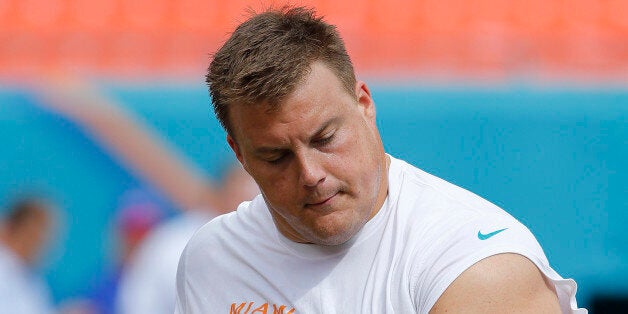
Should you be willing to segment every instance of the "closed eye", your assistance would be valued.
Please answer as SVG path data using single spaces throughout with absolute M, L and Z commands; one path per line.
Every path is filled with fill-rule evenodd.
M 274 156 L 270 158 L 266 158 L 265 161 L 271 164 L 278 164 L 287 159 L 288 153 L 282 153 L 282 154 Z
M 328 144 L 334 139 L 335 133 L 329 136 L 315 140 L 313 143 L 314 144 L 318 146 L 323 146 Z

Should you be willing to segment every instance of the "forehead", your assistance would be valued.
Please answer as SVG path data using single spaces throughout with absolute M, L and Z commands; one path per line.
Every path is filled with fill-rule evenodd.
M 234 135 L 237 142 L 248 141 L 278 132 L 289 133 L 294 133 L 300 130 L 314 129 L 325 123 L 355 101 L 354 96 L 349 94 L 340 80 L 331 69 L 321 62 L 314 62 L 302 80 L 295 86 L 294 90 L 285 97 L 278 104 L 260 103 L 247 105 L 239 104 L 232 107 L 230 112 Z

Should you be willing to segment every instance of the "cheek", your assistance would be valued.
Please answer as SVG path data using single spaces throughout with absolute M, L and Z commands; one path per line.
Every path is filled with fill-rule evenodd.
M 291 203 L 294 196 L 296 186 L 290 182 L 287 171 L 282 171 L 275 174 L 256 172 L 254 177 L 266 199 L 275 207 L 283 207 Z
M 351 183 L 356 187 L 357 191 L 356 192 L 364 196 L 369 195 L 376 194 L 382 174 L 378 152 L 373 149 L 375 144 L 370 136 L 367 132 L 363 132 L 355 144 L 352 148 L 351 155 L 353 156 L 347 164 L 347 168 L 343 171 L 351 171 L 347 173 L 356 181 Z
M 374 153 L 371 148 L 372 146 L 372 142 L 369 136 L 366 132 L 355 132 L 343 147 L 344 148 L 340 151 L 343 156 L 343 168 L 345 172 L 361 179 L 362 181 L 372 176 L 373 167 L 375 158 Z

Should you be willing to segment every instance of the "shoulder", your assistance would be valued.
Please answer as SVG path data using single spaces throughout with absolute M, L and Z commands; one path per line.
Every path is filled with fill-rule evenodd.
M 445 245 L 469 241 L 479 244 L 486 244 L 477 241 L 477 235 L 480 231 L 485 233 L 505 228 L 510 230 L 505 240 L 511 241 L 515 238 L 525 238 L 535 240 L 530 231 L 516 219 L 499 207 L 475 194 L 426 172 L 402 161 L 396 159 L 396 166 L 390 177 L 396 177 L 391 180 L 390 193 L 395 212 L 405 227 L 408 238 L 417 240 L 419 244 L 425 243 L 439 250 L 449 248 Z
M 254 246 L 257 241 L 264 241 L 267 237 L 268 224 L 273 224 L 270 220 L 267 208 L 262 197 L 259 196 L 249 202 L 245 202 L 241 203 L 237 210 L 229 213 L 218 216 L 205 224 L 196 231 L 187 244 L 181 258 L 180 264 L 194 265 L 198 262 L 201 266 L 212 262 L 214 267 L 219 264 L 219 260 L 228 260 L 232 255 L 236 255 L 250 247 Z
M 534 263 L 524 256 L 516 254 L 498 254 L 481 260 L 470 267 L 451 283 L 432 308 L 431 313 L 459 312 L 496 313 L 510 312 L 514 309 L 524 313 L 561 313 L 558 298 L 552 284 L 547 281 L 544 276 Z
M 408 233 L 408 238 L 418 240 L 422 239 L 436 250 L 445 250 L 462 243 L 466 246 L 484 247 L 510 246 L 516 243 L 522 243 L 536 251 L 540 249 L 536 240 L 530 231 L 514 217 L 496 205 L 473 193 L 428 173 L 400 160 L 395 160 L 395 168 L 391 173 L 395 178 L 390 186 L 390 193 L 396 215 Z M 491 241 L 483 241 L 483 236 L 502 229 L 504 230 L 499 237 L 492 237 Z
M 429 204 L 433 208 L 442 208 L 447 210 L 449 215 L 450 214 L 462 211 L 474 212 L 481 215 L 490 213 L 497 214 L 507 214 L 504 210 L 489 201 L 466 189 L 445 180 L 427 172 L 401 160 L 394 159 L 395 169 L 390 181 L 392 181 L 399 186 L 400 199 L 416 197 L 420 204 Z
M 172 247 L 180 247 L 181 251 L 187 242 L 197 230 L 211 219 L 211 216 L 206 216 L 195 213 L 183 213 L 164 222 L 155 227 L 149 234 L 146 239 L 142 244 L 143 247 L 150 247 L 154 249 L 158 248 L 169 249 Z
M 241 203 L 236 211 L 216 217 L 199 229 L 190 240 L 182 253 L 178 266 L 176 283 L 178 312 L 187 313 L 189 308 L 205 307 L 224 303 L 231 291 L 224 286 L 234 283 L 234 278 L 241 278 L 241 272 L 249 268 L 249 263 L 270 246 L 272 239 L 271 234 L 272 220 L 262 197 L 258 196 L 253 201 Z
M 426 312 L 461 274 L 481 261 L 492 261 L 491 257 L 504 253 L 515 253 L 529 258 L 539 265 L 547 265 L 548 263 L 543 251 L 536 239 L 526 226 L 497 206 L 473 193 L 403 162 L 400 173 L 402 173 L 397 211 L 405 227 L 408 249 L 412 252 L 409 256 L 410 266 L 411 294 L 415 297 L 416 306 Z
M 266 218 L 268 210 L 262 197 L 259 195 L 251 201 L 242 202 L 235 211 L 220 215 L 212 219 L 199 228 L 192 238 L 191 242 L 201 242 L 217 238 L 220 239 L 229 234 L 243 234 L 244 230 L 254 231 L 262 228 L 261 226 L 266 223 Z
M 417 303 L 429 308 L 456 278 L 477 263 L 493 256 L 504 253 L 514 253 L 525 256 L 536 264 L 547 266 L 548 262 L 540 245 L 529 229 L 512 217 L 504 215 L 471 213 L 461 217 L 448 217 L 440 216 L 433 219 L 428 231 L 424 231 L 422 246 L 414 249 L 411 271 L 415 280 L 413 284 L 413 291 L 417 298 Z
M 556 287 L 561 304 L 564 309 L 574 308 L 576 302 L 571 300 L 576 287 L 574 280 L 565 280 L 550 267 L 542 248 L 530 230 L 515 218 L 499 207 L 473 193 L 423 171 L 402 161 L 397 160 L 397 165 L 391 175 L 395 176 L 390 186 L 393 196 L 397 194 L 395 217 L 403 229 L 408 255 L 409 266 L 410 291 L 417 309 L 421 312 L 427 312 L 444 294 L 454 282 L 469 282 L 465 278 L 469 274 L 476 274 L 500 269 L 507 274 L 526 276 L 525 270 L 532 270 L 542 278 L 549 278 Z M 518 279 L 496 278 L 511 284 Z M 519 262 L 532 268 L 518 267 Z M 492 282 L 485 283 L 492 287 Z M 476 273 L 476 269 L 484 269 Z M 480 280 L 487 278 L 480 276 Z

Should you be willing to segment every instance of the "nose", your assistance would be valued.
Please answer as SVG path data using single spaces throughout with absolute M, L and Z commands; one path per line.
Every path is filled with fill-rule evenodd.
M 326 172 L 323 166 L 320 161 L 320 156 L 315 156 L 315 153 L 309 153 L 306 152 L 299 154 L 298 159 L 300 169 L 299 174 L 299 179 L 301 184 L 306 188 L 315 187 L 324 181 L 326 177 Z

